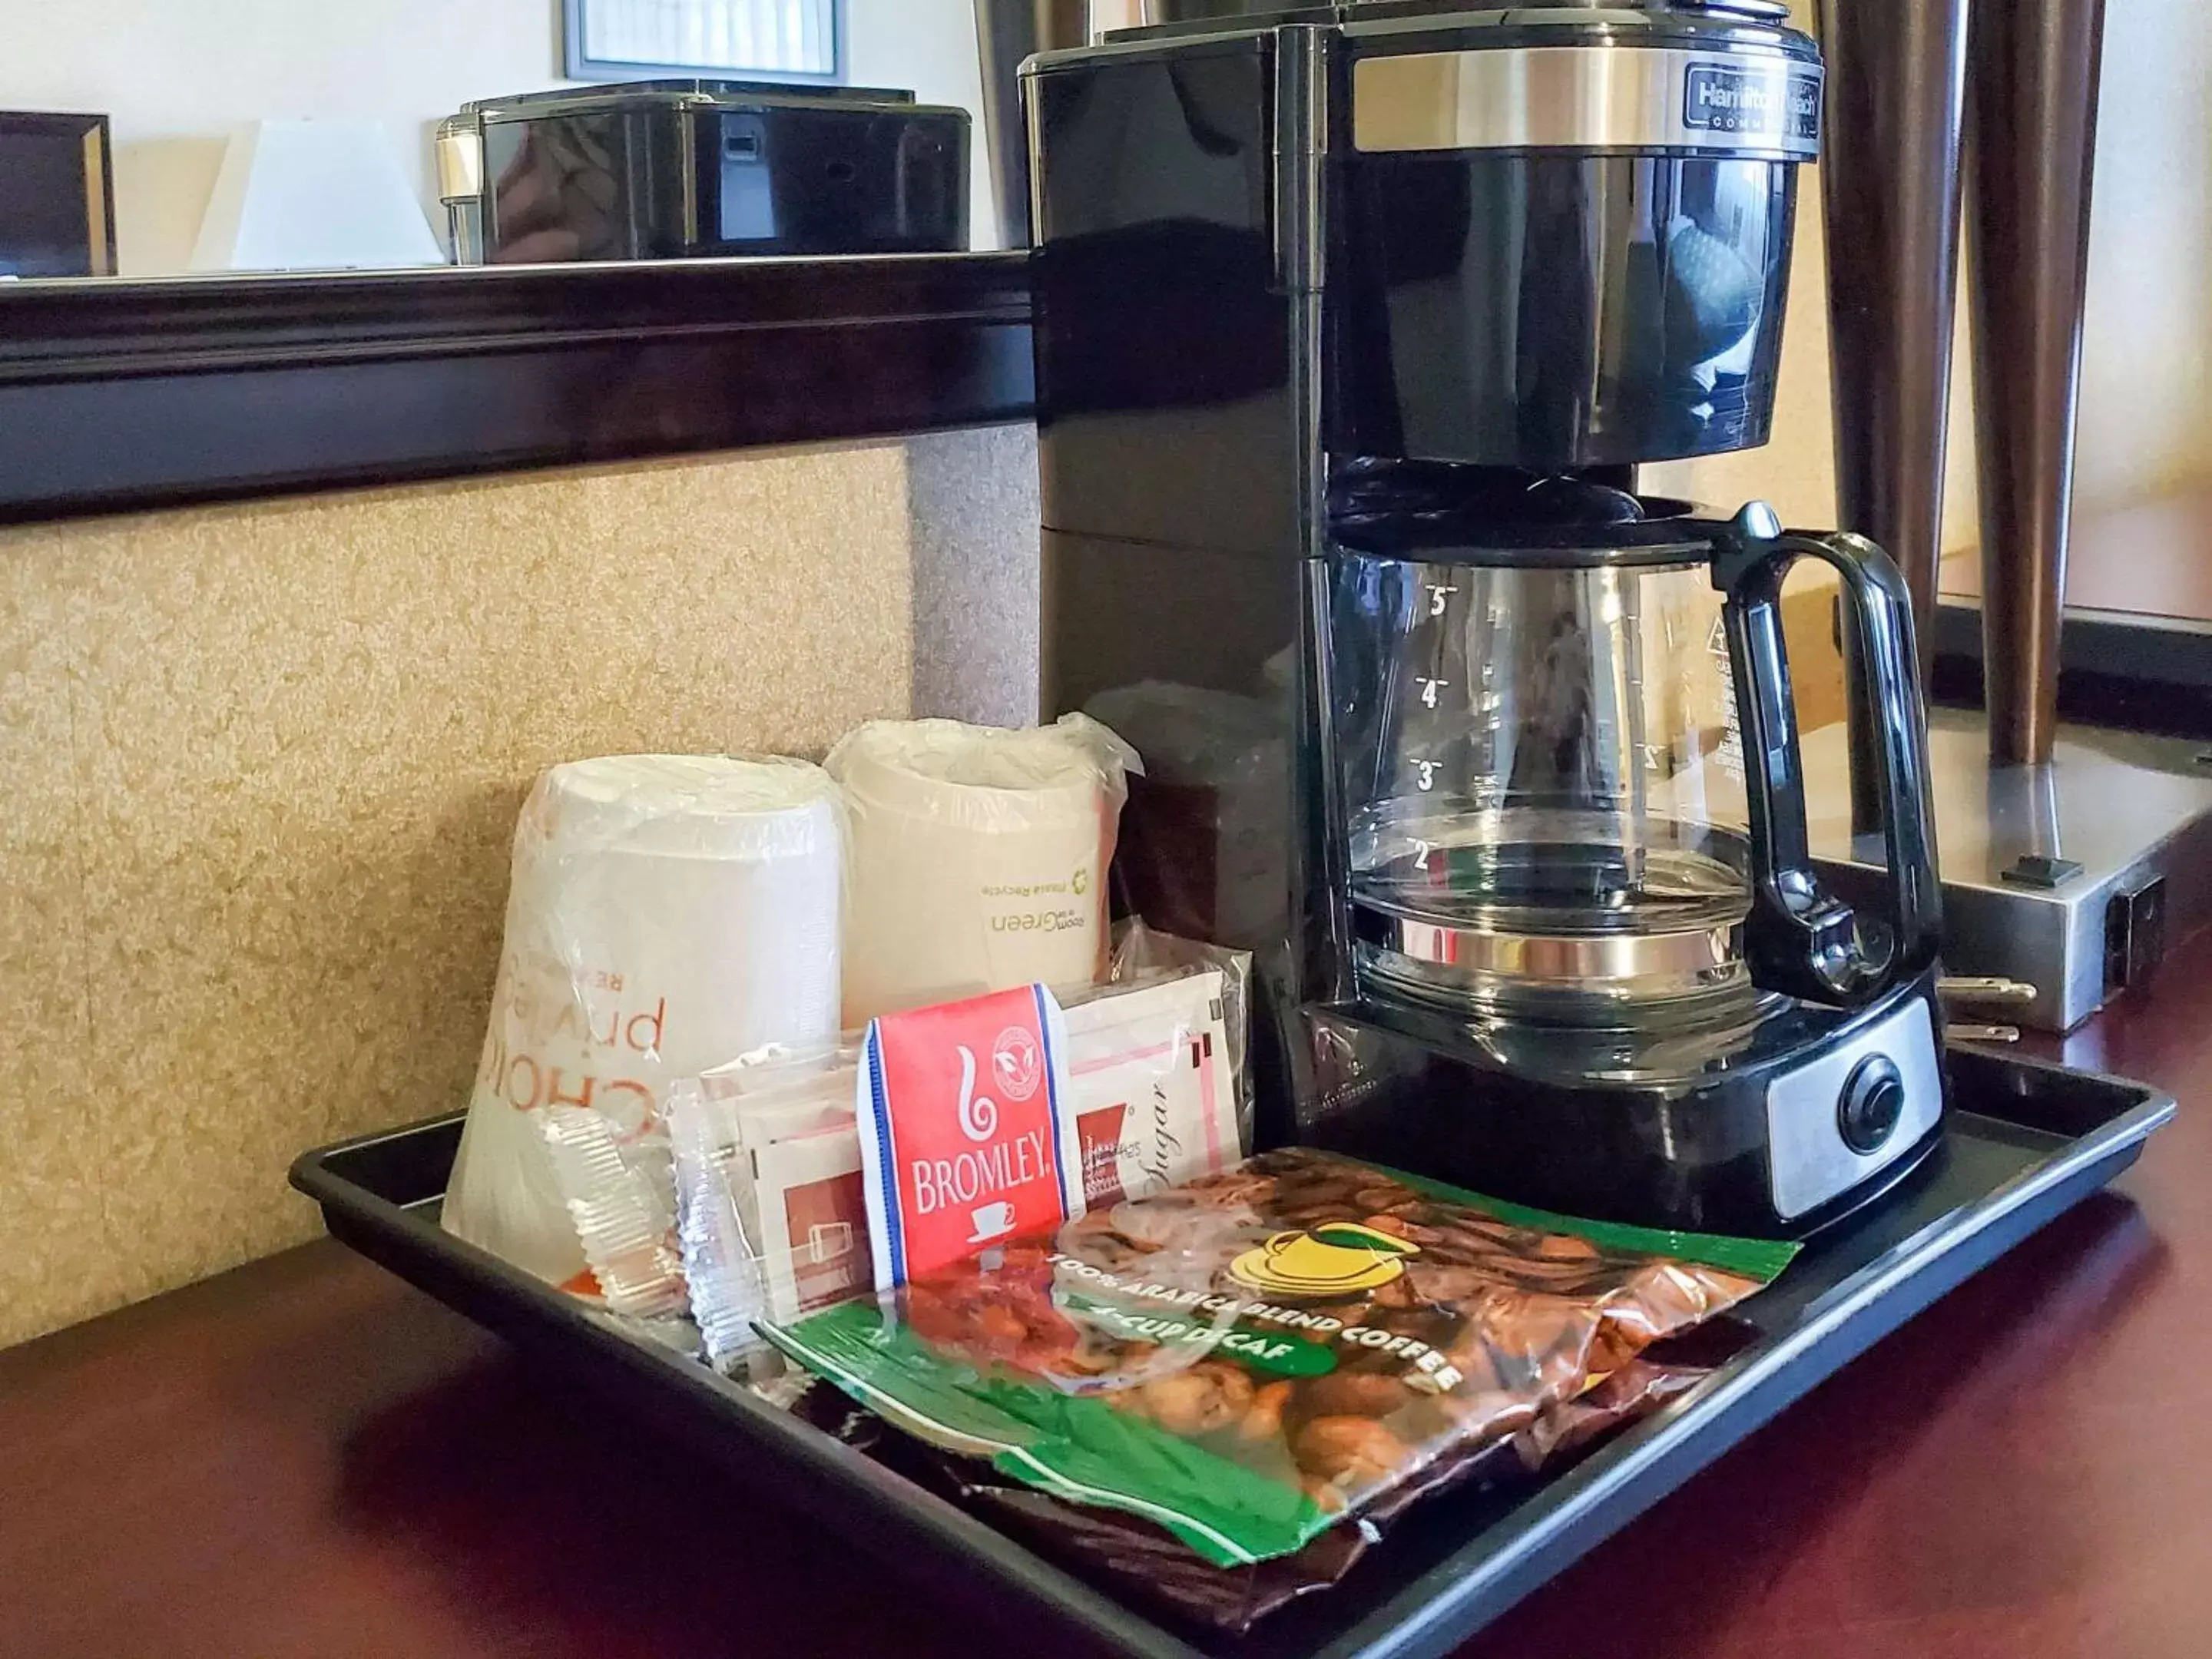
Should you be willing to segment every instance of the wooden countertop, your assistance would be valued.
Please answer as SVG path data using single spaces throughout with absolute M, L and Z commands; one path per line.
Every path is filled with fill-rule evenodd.
M 635 1422 L 616 1419 L 398 1281 L 325 1242 L 0 1355 L 0 1656 L 157 1656 L 577 1657 L 708 1654 L 979 1656 L 975 1644 L 901 1583 L 875 1583 L 832 1539 L 806 1531 Z M 2184 1110 L 2114 1194 L 2100 1194 L 1937 1305 L 1492 1629 L 1467 1659 L 2201 1659 L 2212 1636 L 2212 1201 L 2211 936 L 2169 961 L 2154 1000 L 2106 1014 L 2068 1043 L 2069 1059 L 2152 1079 L 2181 1097 Z

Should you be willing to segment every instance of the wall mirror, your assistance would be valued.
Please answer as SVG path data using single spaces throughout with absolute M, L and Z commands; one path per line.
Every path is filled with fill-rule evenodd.
M 374 0 L 307 6 L 292 0 L 15 0 L 0 9 L 0 279 L 435 269 L 441 266 L 826 251 L 824 239 L 860 236 L 859 252 L 943 252 L 995 246 L 971 0 Z M 795 192 L 787 175 L 799 166 L 808 189 Z

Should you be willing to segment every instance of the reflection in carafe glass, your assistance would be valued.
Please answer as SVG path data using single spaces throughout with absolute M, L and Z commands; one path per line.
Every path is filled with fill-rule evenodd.
M 1478 930 L 1492 959 L 1477 1000 L 1510 1000 L 1514 987 L 1587 994 L 1605 1003 L 1741 989 L 1742 975 L 1731 938 L 1750 906 L 1742 837 L 1711 810 L 1710 787 L 1728 781 L 1715 761 L 1731 719 L 1725 681 L 1705 647 L 1711 596 L 1701 570 L 1599 568 L 1559 569 L 1427 563 L 1347 555 L 1340 560 L 1337 638 L 1346 705 L 1341 726 L 1353 901 L 1400 933 Z M 1472 967 L 1461 944 L 1451 967 Z

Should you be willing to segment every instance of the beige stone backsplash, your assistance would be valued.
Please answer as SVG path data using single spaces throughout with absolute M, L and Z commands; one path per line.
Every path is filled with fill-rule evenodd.
M 1012 429 L 839 450 L 721 459 L 380 490 L 0 532 L 0 1026 L 9 1063 L 0 1127 L 0 1345 L 295 1243 L 315 1231 L 313 1211 L 283 1186 L 289 1160 L 307 1146 L 459 1107 L 475 1060 L 496 957 L 514 815 L 535 772 L 562 757 L 623 750 L 750 749 L 817 754 L 859 720 L 921 710 L 1019 720 L 1034 709 L 1036 519 L 1033 439 Z

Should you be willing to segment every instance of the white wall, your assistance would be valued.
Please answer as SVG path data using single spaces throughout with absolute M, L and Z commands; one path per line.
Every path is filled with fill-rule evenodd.
M 981 115 L 981 76 L 971 0 L 848 0 L 848 79 L 857 84 L 914 89 L 924 101 L 967 107 L 973 118 L 971 151 L 971 221 L 974 245 L 983 249 L 997 246 L 998 228 L 988 170 L 988 152 Z
M 119 267 L 126 276 L 164 275 L 185 269 L 230 132 L 257 118 L 376 120 L 386 127 L 439 225 L 430 148 L 434 124 L 470 100 L 561 85 L 560 0 L 0 0 L 0 108 L 106 112 L 114 124 Z M 849 0 L 849 78 L 862 84 L 910 88 L 926 100 L 981 107 L 970 0 Z M 994 235 L 978 113 L 976 194 L 979 245 Z
M 2083 357 L 2077 497 L 2091 509 L 2203 477 L 2212 471 L 2212 368 L 2208 368 L 2208 337 L 2212 337 L 2212 8 L 2200 0 L 2123 0 L 2108 6 Z

